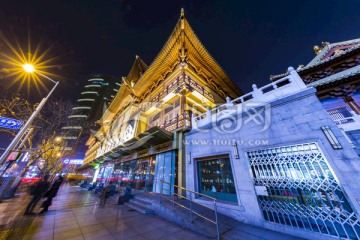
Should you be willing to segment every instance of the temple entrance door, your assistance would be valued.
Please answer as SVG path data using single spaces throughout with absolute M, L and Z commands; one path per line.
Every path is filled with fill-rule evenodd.
M 154 179 L 153 192 L 160 193 L 168 195 L 171 195 L 174 189 L 167 184 L 164 184 L 160 181 L 162 180 L 169 183 L 174 184 L 174 173 L 175 159 L 175 155 L 174 151 L 170 151 L 172 152 L 168 152 L 157 154 L 156 157 Z

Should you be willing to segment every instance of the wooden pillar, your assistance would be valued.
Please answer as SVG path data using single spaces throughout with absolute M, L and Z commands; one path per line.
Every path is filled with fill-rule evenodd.
M 177 174 L 177 185 L 182 187 L 186 188 L 186 171 L 185 160 L 186 162 L 185 155 L 185 148 L 186 146 L 184 144 L 184 133 L 180 131 L 176 133 L 176 138 L 178 150 L 178 155 Z M 178 189 L 178 194 L 182 196 L 186 196 L 186 194 L 184 190 Z
M 359 106 L 351 96 L 346 96 L 344 99 L 344 103 L 345 101 L 356 114 L 360 115 L 360 108 Z
M 188 89 L 182 89 L 180 92 L 180 112 L 181 114 L 184 110 L 185 112 L 186 104 L 186 95 L 188 91 L 186 90 Z

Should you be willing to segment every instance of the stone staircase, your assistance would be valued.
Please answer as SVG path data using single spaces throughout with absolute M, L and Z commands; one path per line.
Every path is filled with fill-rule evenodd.
M 134 198 L 130 198 L 129 201 L 130 202 L 123 203 L 126 205 L 131 208 L 136 210 L 144 214 L 148 214 L 150 215 L 154 214 L 154 210 L 152 208 L 152 202 L 147 199 L 143 197 L 140 197 L 140 195 L 134 195 L 134 196 Z M 135 196 L 139 196 L 137 197 L 135 197 Z
M 217 234 L 216 225 L 208 221 L 193 213 L 191 217 L 189 210 L 177 204 L 173 204 L 168 200 L 161 198 L 161 203 L 159 203 L 159 196 L 152 193 L 137 193 L 128 203 L 124 203 L 129 207 L 145 214 L 155 214 L 168 220 L 175 223 L 211 238 L 217 238 Z M 219 231 L 220 235 L 226 233 L 240 224 L 240 222 L 234 219 L 218 213 Z M 214 211 L 192 202 L 192 209 L 212 221 L 215 221 L 215 216 Z M 189 208 L 189 201 L 185 200 L 177 200 L 177 203 L 184 205 Z

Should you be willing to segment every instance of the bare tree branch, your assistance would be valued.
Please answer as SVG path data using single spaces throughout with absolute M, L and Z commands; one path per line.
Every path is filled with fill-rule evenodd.
M 28 139 L 27 145 L 30 147 L 35 146 L 38 150 L 30 152 L 31 156 L 30 157 L 29 165 L 35 163 L 44 174 L 50 174 L 52 175 L 62 170 L 63 166 L 62 159 L 72 154 L 72 151 L 66 151 L 66 141 L 55 142 L 55 137 L 67 135 L 62 128 L 62 127 L 66 126 L 68 116 L 71 112 L 73 107 L 72 103 L 68 101 L 50 99 L 44 107 L 39 115 L 35 119 L 32 124 L 34 130 Z M 16 93 L 15 95 L 5 95 L 0 98 L 0 116 L 8 117 L 25 121 L 29 118 L 37 106 L 37 104 L 33 105 Z M 15 136 L 17 132 L 12 130 L 0 128 L 0 133 L 9 133 Z

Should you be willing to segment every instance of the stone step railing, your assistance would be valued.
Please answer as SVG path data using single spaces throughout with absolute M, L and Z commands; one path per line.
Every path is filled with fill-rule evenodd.
M 210 110 L 208 107 L 207 112 L 200 115 L 192 117 L 192 128 L 207 126 L 205 125 L 209 124 L 214 121 L 219 120 L 220 115 L 228 115 L 226 114 L 220 114 L 226 110 L 230 109 L 234 112 L 239 113 L 243 112 L 246 108 L 250 107 L 254 107 L 266 104 L 278 99 L 282 98 L 303 90 L 307 88 L 303 81 L 296 71 L 293 67 L 288 67 L 289 75 L 285 77 L 259 88 L 253 83 L 253 91 L 242 96 L 232 100 L 228 96 L 225 104 L 219 106 Z M 233 107 L 236 106 L 236 109 Z

